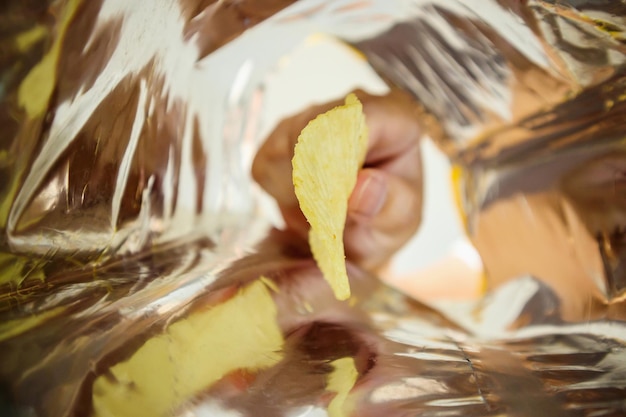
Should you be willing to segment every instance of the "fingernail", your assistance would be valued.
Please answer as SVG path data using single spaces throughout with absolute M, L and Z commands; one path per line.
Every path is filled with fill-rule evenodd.
M 372 217 L 379 213 L 383 206 L 387 195 L 387 185 L 385 180 L 381 175 L 371 174 L 365 180 L 361 186 L 357 190 L 357 194 L 351 208 L 351 212 L 367 217 Z

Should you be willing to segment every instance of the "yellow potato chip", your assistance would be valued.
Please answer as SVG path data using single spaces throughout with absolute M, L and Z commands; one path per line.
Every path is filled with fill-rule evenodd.
M 343 300 L 349 298 L 350 291 L 345 262 L 345 252 L 343 242 L 343 234 L 347 213 L 348 200 L 356 183 L 358 172 L 364 161 L 367 149 L 367 129 L 361 103 L 354 94 L 349 94 L 344 104 L 318 116 L 303 129 L 296 145 L 292 162 L 295 193 L 302 211 L 310 225 L 309 242 L 314 258 L 337 298 Z

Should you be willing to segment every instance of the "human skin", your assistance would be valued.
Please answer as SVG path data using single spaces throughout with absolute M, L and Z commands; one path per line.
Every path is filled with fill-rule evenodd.
M 357 182 L 349 199 L 344 241 L 347 260 L 369 271 L 379 272 L 397 250 L 404 245 L 417 230 L 421 221 L 422 195 L 422 168 L 420 146 L 421 131 L 415 116 L 415 104 L 406 93 L 395 91 L 383 96 L 372 95 L 358 89 L 355 93 L 361 100 L 369 131 L 368 151 L 364 165 L 358 174 Z M 300 132 L 315 116 L 341 104 L 343 99 L 311 107 L 280 122 L 267 138 L 255 157 L 252 168 L 253 177 L 265 191 L 275 198 L 284 219 L 287 228 L 306 238 L 309 226 L 298 205 L 291 178 L 293 150 Z

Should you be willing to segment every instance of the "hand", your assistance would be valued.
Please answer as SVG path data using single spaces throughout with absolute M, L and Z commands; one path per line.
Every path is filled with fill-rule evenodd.
M 383 267 L 393 254 L 416 232 L 421 220 L 422 192 L 422 172 L 419 139 L 421 133 L 415 117 L 413 100 L 403 92 L 394 91 L 384 96 L 374 96 L 361 91 L 354 92 L 362 102 L 369 130 L 368 150 L 364 166 L 358 174 L 357 182 L 349 200 L 344 242 L 347 259 L 370 271 L 376 271 Z M 293 188 L 291 158 L 300 131 L 317 115 L 343 103 L 342 100 L 312 107 L 281 122 L 268 137 L 256 155 L 252 168 L 253 177 L 277 202 L 287 226 L 306 238 L 309 226 L 299 207 Z

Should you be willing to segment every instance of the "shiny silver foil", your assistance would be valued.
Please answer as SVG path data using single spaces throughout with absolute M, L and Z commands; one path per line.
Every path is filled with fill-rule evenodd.
M 34 2 L 10 1 L 1 4 L 0 211 L 0 414 L 24 416 L 418 416 L 626 416 L 626 245 L 626 183 L 624 38 L 626 4 L 622 1 L 389 0 L 351 1 L 192 1 L 62 0 Z M 409 91 L 420 105 L 419 120 L 454 163 L 455 181 L 467 230 L 485 265 L 488 293 L 476 303 L 434 307 L 410 299 L 380 284 L 377 278 L 348 263 L 354 296 L 346 302 L 336 301 L 311 258 L 307 245 L 287 232 L 274 230 L 258 208 L 259 194 L 248 174 L 257 143 L 264 82 L 271 70 L 305 38 L 316 31 L 331 34 L 360 50 L 388 84 Z

